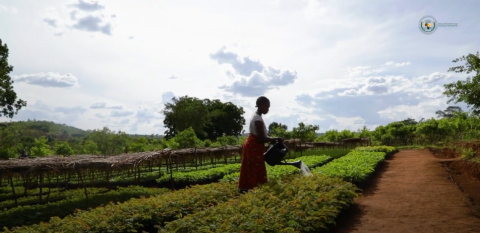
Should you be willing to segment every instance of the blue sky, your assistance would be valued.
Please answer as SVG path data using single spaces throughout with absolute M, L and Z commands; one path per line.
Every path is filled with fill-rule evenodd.
M 447 72 L 448 68 L 454 66 L 453 59 L 479 50 L 480 27 L 479 2 L 429 1 L 329 1 L 312 0 L 220 1 L 152 1 L 118 1 L 0 0 L 0 37 L 10 48 L 9 63 L 15 67 L 11 75 L 17 95 L 29 103 L 12 120 L 38 119 L 59 122 L 85 129 L 97 129 L 106 126 L 112 129 L 141 134 L 163 134 L 163 115 L 159 113 L 173 96 L 190 96 L 230 101 L 244 108 L 247 122 L 254 111 L 255 101 L 258 96 L 265 95 L 271 100 L 271 110 L 264 118 L 267 124 L 274 121 L 286 124 L 291 128 L 302 122 L 319 125 L 321 132 L 331 129 L 344 129 L 357 130 L 365 125 L 369 128 L 410 117 L 417 119 L 434 117 L 436 110 L 445 109 L 447 98 L 442 95 L 443 84 L 464 79 L 465 75 Z M 431 35 L 422 34 L 418 28 L 418 22 L 424 15 L 432 15 L 439 23 L 458 23 L 458 27 L 439 28 Z

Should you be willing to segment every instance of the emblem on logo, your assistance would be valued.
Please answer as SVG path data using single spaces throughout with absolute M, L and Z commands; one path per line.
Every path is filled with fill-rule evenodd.
M 431 16 L 425 16 L 421 18 L 418 24 L 420 31 L 425 34 L 429 35 L 434 33 L 438 27 L 437 22 L 435 18 Z

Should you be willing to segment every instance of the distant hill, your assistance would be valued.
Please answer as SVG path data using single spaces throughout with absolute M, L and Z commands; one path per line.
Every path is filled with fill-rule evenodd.
M 57 123 L 50 121 L 45 121 L 30 120 L 26 121 L 6 122 L 0 122 L 0 129 L 8 127 L 14 127 L 24 134 L 26 134 L 35 138 L 49 135 L 55 138 L 60 139 L 67 140 L 71 138 L 84 137 L 89 134 L 93 130 L 85 130 L 64 124 Z M 140 137 L 155 138 L 159 139 L 163 138 L 163 135 L 153 134 L 148 135 L 134 134 L 128 134 L 130 137 L 135 138 Z
M 28 132 L 34 135 L 60 135 L 74 137 L 82 137 L 87 135 L 88 133 L 87 131 L 71 126 L 65 124 L 61 124 L 49 121 L 43 121 L 30 120 L 26 121 L 6 122 L 0 122 L 0 128 L 11 127 L 15 127 L 21 132 Z

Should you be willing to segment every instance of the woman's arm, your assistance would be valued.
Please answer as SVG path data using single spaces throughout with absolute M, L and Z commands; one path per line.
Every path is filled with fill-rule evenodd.
M 254 121 L 255 125 L 257 134 L 258 137 L 260 142 L 264 143 L 268 143 L 270 142 L 274 143 L 277 140 L 282 140 L 281 138 L 277 138 L 269 137 L 267 136 L 267 132 L 265 132 L 264 123 L 261 121 Z

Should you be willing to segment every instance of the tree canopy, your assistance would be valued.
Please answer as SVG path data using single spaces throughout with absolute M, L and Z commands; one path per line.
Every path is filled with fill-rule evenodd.
M 165 137 L 169 139 L 176 136 L 179 133 L 191 127 L 199 139 L 203 140 L 207 139 L 214 140 L 224 135 L 229 136 L 239 136 L 245 123 L 243 115 L 245 113 L 242 107 L 239 107 L 230 102 L 224 103 L 217 99 L 212 100 L 208 99 L 201 100 L 194 97 L 184 96 L 177 99 L 176 97 L 172 98 L 173 103 L 166 103 L 163 111 L 161 112 L 165 115 L 164 126 L 168 129 L 165 132 Z
M 458 106 L 448 106 L 444 111 L 440 110 L 436 111 L 437 116 L 441 118 L 451 118 L 455 116 L 455 113 L 461 113 L 464 111 Z
M 17 95 L 12 86 L 14 82 L 8 74 L 13 71 L 13 66 L 8 64 L 8 60 L 9 50 L 7 44 L 3 44 L 0 38 L 0 107 L 1 109 L 0 116 L 4 116 L 12 119 L 14 115 L 18 113 L 19 110 L 27 105 L 27 102 L 21 99 L 17 99 Z
M 284 130 L 282 131 L 287 131 L 288 129 L 287 125 L 282 124 L 282 123 L 273 122 L 269 124 L 268 129 L 268 135 L 273 135 L 274 131 L 276 128 L 280 128 Z
M 463 102 L 467 104 L 471 109 L 473 113 L 478 114 L 480 113 L 480 53 L 478 52 L 475 54 L 469 54 L 465 56 L 460 57 L 452 61 L 452 62 L 456 63 L 461 61 L 465 61 L 465 65 L 462 65 L 449 68 L 448 72 L 462 73 L 465 72 L 466 74 L 475 73 L 474 77 L 467 77 L 467 79 L 462 81 L 460 79 L 459 81 L 444 85 L 445 89 L 444 94 L 450 98 L 447 103 L 455 102 L 453 103 Z

